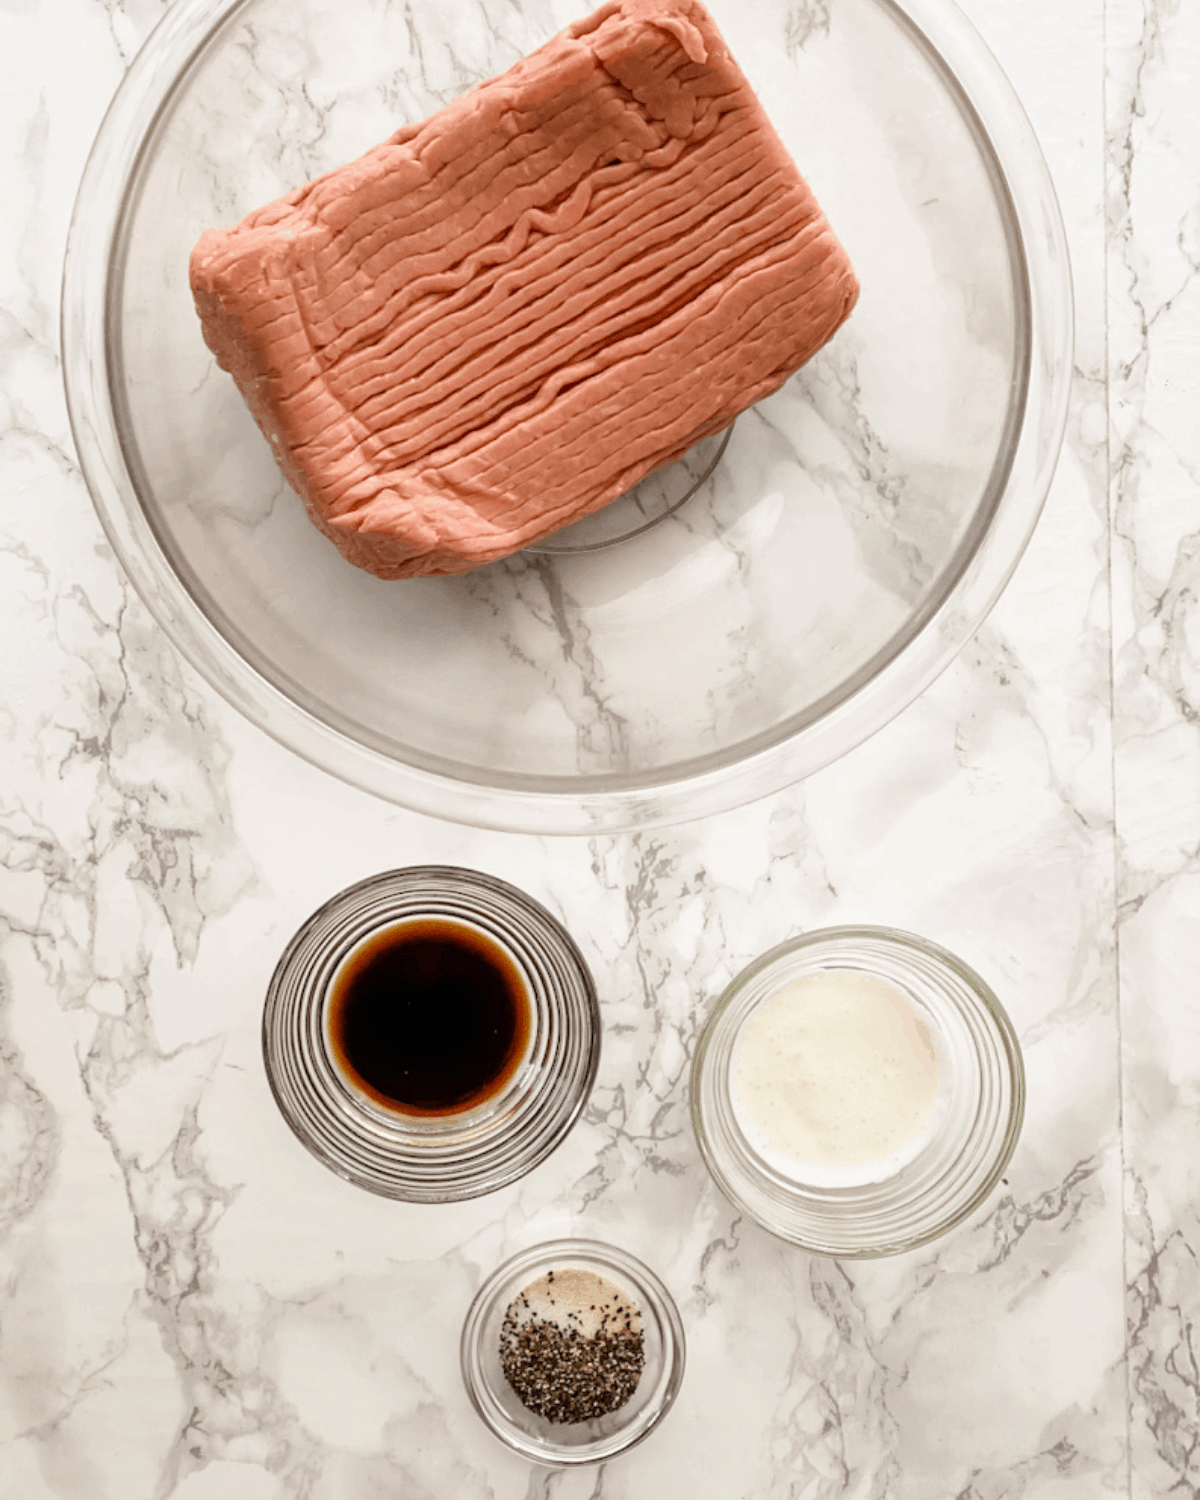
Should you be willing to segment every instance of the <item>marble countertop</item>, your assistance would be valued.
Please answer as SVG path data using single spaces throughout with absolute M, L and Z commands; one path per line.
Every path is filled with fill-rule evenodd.
M 11 0 L 0 7 L 5 212 L 0 230 L 0 613 L 0 1500 L 460 1500 L 681 1495 L 727 1500 L 997 1500 L 1200 1495 L 1200 1004 L 1200 89 L 1200 7 L 1161 0 L 971 0 L 966 9 L 1011 76 L 1041 138 L 1064 205 L 1077 289 L 1077 371 L 1066 445 L 1041 525 L 998 608 L 955 663 L 906 713 L 841 762 L 778 796 L 701 823 L 587 840 L 482 833 L 409 814 L 331 780 L 265 738 L 199 682 L 151 622 L 106 547 L 75 460 L 61 391 L 57 336 L 59 270 L 74 191 L 103 108 L 163 6 L 158 0 Z M 296 1146 L 266 1090 L 258 1048 L 261 995 L 282 943 L 330 892 L 379 868 L 426 861 L 468 864 L 520 884 L 568 922 L 597 976 L 608 1037 L 587 1117 L 549 1162 L 514 1187 L 470 1203 L 438 1209 L 380 1201 L 333 1178 Z M 750 957 L 798 930 L 847 920 L 906 926 L 954 949 L 990 981 L 1015 1017 L 1031 1086 L 1025 1132 L 1002 1187 L 970 1222 L 935 1247 L 875 1264 L 843 1264 L 798 1254 L 737 1215 L 706 1179 L 686 1117 L 687 1059 L 709 1001 Z M 564 1232 L 610 1239 L 648 1260 L 676 1295 L 688 1336 L 688 1373 L 675 1411 L 642 1448 L 600 1469 L 545 1471 L 511 1458 L 476 1420 L 458 1377 L 457 1332 L 474 1288 L 511 1251 Z

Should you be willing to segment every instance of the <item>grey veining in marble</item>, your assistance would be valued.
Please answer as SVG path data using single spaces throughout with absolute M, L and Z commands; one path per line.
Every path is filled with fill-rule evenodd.
M 479 833 L 405 813 L 332 781 L 262 737 L 197 680 L 151 622 L 107 550 L 76 466 L 60 390 L 56 336 L 58 273 L 74 189 L 106 102 L 161 5 L 45 0 L 0 8 L 6 208 L 0 231 L 0 1348 L 0 1500 L 567 1500 L 684 1495 L 717 1500 L 1152 1500 L 1200 1493 L 1196 1140 L 1200 1130 L 1200 821 L 1198 505 L 1200 21 L 1187 3 L 974 1 L 968 9 L 1023 96 L 1054 171 L 1071 240 L 1080 338 L 1068 440 L 1042 523 L 1000 606 L 944 677 L 873 740 L 799 787 L 704 823 L 583 841 Z M 296 1146 L 269 1099 L 257 1047 L 262 990 L 284 941 L 328 893 L 377 868 L 425 860 L 468 863 L 523 885 L 567 922 L 596 972 L 607 1035 L 587 1118 L 548 1163 L 502 1194 L 438 1211 L 375 1200 L 336 1180 Z M 1026 1052 L 1030 1086 L 1026 1132 L 1002 1187 L 969 1224 L 937 1247 L 870 1266 L 800 1256 L 736 1216 L 705 1179 L 686 1117 L 686 1068 L 708 1003 L 749 958 L 799 928 L 860 919 L 909 927 L 947 944 L 986 976 L 1011 1010 Z M 644 1447 L 596 1472 L 541 1472 L 510 1458 L 476 1421 L 457 1376 L 457 1329 L 478 1281 L 512 1249 L 570 1230 L 614 1239 L 652 1263 L 680 1302 L 690 1361 L 678 1406 Z M 452 89 L 475 43 L 465 34 L 453 55 L 428 59 L 431 86 Z M 791 6 L 787 43 L 820 37 L 830 5 Z
M 1190 6 L 1127 4 L 1109 6 L 1110 50 L 1106 123 L 1110 172 L 1106 210 L 1108 236 L 1114 610 L 1114 678 L 1120 966 L 1123 1024 L 1128 1365 L 1133 1493 L 1137 1498 L 1200 1493 L 1200 1276 L 1199 1178 L 1193 1141 L 1200 1121 L 1200 1042 L 1196 982 L 1200 927 L 1200 633 L 1200 454 L 1195 417 L 1200 290 L 1200 119 L 1195 86 L 1200 30 Z

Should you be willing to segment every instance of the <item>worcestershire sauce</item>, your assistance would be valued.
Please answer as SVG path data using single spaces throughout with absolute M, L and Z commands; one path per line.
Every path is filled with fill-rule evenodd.
M 452 921 L 432 918 L 407 922 L 381 931 L 360 947 L 334 978 L 329 1004 L 329 1034 L 336 1061 L 352 1082 L 383 1106 L 409 1116 L 434 1117 L 458 1114 L 497 1096 L 511 1080 L 525 1052 L 530 1030 L 530 1004 L 525 984 L 513 960 L 486 935 Z

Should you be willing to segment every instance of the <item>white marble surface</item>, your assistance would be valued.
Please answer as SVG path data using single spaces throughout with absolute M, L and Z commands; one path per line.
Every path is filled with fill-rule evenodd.
M 0 617 L 0 1500 L 338 1500 L 683 1495 L 728 1500 L 1167 1497 L 1200 1494 L 1200 1168 L 1200 795 L 1200 105 L 1200 18 L 1173 0 L 971 0 L 968 11 L 1009 72 L 1044 143 L 1069 225 L 1078 303 L 1077 380 L 1066 449 L 1039 532 L 993 617 L 934 688 L 872 741 L 802 786 L 703 824 L 586 841 L 476 833 L 402 812 L 329 780 L 250 728 L 195 678 L 149 620 L 105 547 L 74 459 L 58 375 L 58 275 L 74 188 L 107 99 L 162 6 L 149 0 L 8 0 L 0 5 L 3 219 L 0 223 Z M 427 860 L 472 864 L 521 884 L 567 920 L 596 972 L 608 1036 L 588 1118 L 548 1163 L 511 1190 L 436 1210 L 377 1201 L 337 1181 L 297 1148 L 270 1102 L 257 1052 L 261 992 L 283 941 L 321 898 L 372 869 Z M 686 1121 L 686 1062 L 707 1003 L 750 957 L 793 931 L 844 919 L 906 925 L 956 949 L 991 981 L 1011 1010 L 1026 1050 L 1031 1095 L 1025 1133 L 1001 1190 L 967 1226 L 933 1249 L 866 1267 L 805 1258 L 738 1218 L 707 1183 Z M 457 1374 L 457 1328 L 478 1280 L 507 1252 L 566 1230 L 615 1239 L 653 1264 L 677 1296 L 690 1342 L 687 1379 L 672 1417 L 641 1449 L 597 1471 L 545 1472 L 512 1459 L 475 1420 Z

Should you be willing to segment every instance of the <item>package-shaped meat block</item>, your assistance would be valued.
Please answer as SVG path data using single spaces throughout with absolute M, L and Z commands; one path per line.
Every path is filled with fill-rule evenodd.
M 597 509 L 778 386 L 828 340 L 851 311 L 859 289 L 846 255 L 704 8 L 695 0 L 613 0 L 508 70 L 352 162 L 255 212 L 229 231 L 207 230 L 192 252 L 191 282 L 206 341 L 236 382 L 313 520 L 351 561 L 385 578 L 460 572 L 501 557 Z

